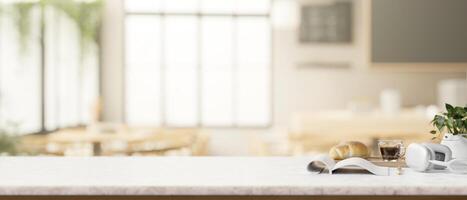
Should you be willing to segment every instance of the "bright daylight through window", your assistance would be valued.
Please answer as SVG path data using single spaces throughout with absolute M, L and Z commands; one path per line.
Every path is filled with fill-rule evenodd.
M 265 127 L 271 123 L 271 47 L 270 0 L 250 1 L 246 0 L 128 0 L 125 3 L 126 16 L 125 21 L 125 44 L 126 50 L 125 63 L 125 74 L 126 122 L 136 125 L 156 125 L 172 127 L 191 127 L 195 126 L 212 127 Z
M 0 16 L 0 126 L 4 125 L 17 127 L 20 133 L 31 133 L 51 131 L 61 128 L 72 127 L 88 123 L 91 115 L 91 107 L 98 97 L 98 48 L 96 43 L 80 46 L 86 44 L 80 40 L 80 33 L 75 23 L 63 12 L 51 6 L 41 7 L 39 3 L 34 1 L 26 2 L 12 0 L 2 2 L 4 9 Z M 16 24 L 20 18 L 26 28 L 22 28 Z M 41 31 L 41 21 L 44 25 Z

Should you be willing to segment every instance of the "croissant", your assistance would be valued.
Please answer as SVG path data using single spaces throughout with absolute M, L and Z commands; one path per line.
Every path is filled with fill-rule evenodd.
M 348 141 L 350 142 L 345 142 L 335 146 L 330 149 L 329 153 L 330 157 L 337 160 L 340 160 L 352 157 L 360 157 L 365 158 L 369 156 L 369 152 L 368 147 L 364 144 L 360 142 L 354 141 Z

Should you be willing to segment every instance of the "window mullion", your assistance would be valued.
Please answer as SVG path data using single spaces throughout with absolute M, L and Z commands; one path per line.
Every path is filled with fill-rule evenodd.
M 197 91 L 197 98 L 198 96 L 197 109 L 198 127 L 200 127 L 203 125 L 202 116 L 203 118 L 202 111 L 203 107 L 202 106 L 203 100 L 202 96 L 203 92 L 202 83 L 203 79 L 202 68 L 203 70 L 202 61 L 202 54 L 203 54 L 201 45 L 202 43 L 202 26 L 201 28 L 202 20 L 202 16 L 198 14 L 197 19 L 197 23 L 198 34 L 197 39 L 198 37 L 197 50 L 198 50 L 197 55 Z
M 57 129 L 61 127 L 60 122 L 60 103 L 59 88 L 60 82 L 59 75 L 60 71 L 58 66 L 60 61 L 59 56 L 59 44 L 60 40 L 59 21 L 59 14 L 54 9 L 53 17 L 54 23 L 53 30 L 55 34 L 55 42 L 52 44 L 54 45 L 53 49 L 54 49 L 53 53 L 54 59 L 53 73 L 54 79 L 53 83 L 55 83 L 51 86 L 51 90 L 54 90 L 54 112 L 55 112 L 53 116 L 54 116 L 55 126 L 51 129 Z
M 232 18 L 233 33 L 232 34 L 232 63 L 232 110 L 233 108 L 232 117 L 232 126 L 234 127 L 238 127 L 237 116 L 238 105 L 237 102 L 237 88 L 238 90 L 237 83 L 237 72 L 238 68 L 237 55 L 237 38 L 238 40 L 237 33 L 237 26 L 238 18 L 235 14 Z
M 62 69 L 61 67 L 57 67 L 59 66 L 61 61 L 60 56 L 61 56 L 60 45 L 62 35 L 63 35 L 60 30 L 61 22 L 61 18 L 62 16 L 58 13 L 56 12 L 55 22 L 56 24 L 55 28 L 56 28 L 55 32 L 57 33 L 55 53 L 56 53 L 55 57 L 56 57 L 55 67 L 56 75 L 55 74 L 56 80 L 55 88 L 56 90 L 56 129 L 64 128 L 63 127 L 61 123 L 61 110 L 63 103 L 61 102 L 60 93 L 60 89 L 61 81 L 60 76 Z
M 166 105 L 165 101 L 166 93 L 165 85 L 167 69 L 166 64 L 165 53 L 166 47 L 165 38 L 166 28 L 165 24 L 166 20 L 166 16 L 165 15 L 161 15 L 159 20 L 160 26 L 160 38 L 161 42 L 160 49 L 160 75 L 159 73 L 160 79 L 160 121 L 161 127 L 165 127 L 167 126 L 166 111 Z
M 45 116 L 46 118 L 45 111 L 46 113 L 45 107 L 46 101 L 45 103 L 46 97 L 45 81 L 46 83 L 45 76 L 46 55 L 45 38 L 45 7 L 41 6 L 40 9 L 40 19 L 39 17 L 40 23 L 40 68 L 39 72 L 40 88 L 40 130 L 38 130 L 42 133 L 46 131 L 46 125 L 45 123 L 46 121 Z

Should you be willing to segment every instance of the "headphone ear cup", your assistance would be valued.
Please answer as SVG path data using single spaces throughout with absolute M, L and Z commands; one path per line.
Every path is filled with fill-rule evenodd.
M 424 143 L 421 145 L 423 145 L 431 152 L 431 156 L 430 160 L 435 160 L 443 162 L 447 162 L 451 160 L 452 159 L 451 157 L 452 153 L 450 149 L 446 146 L 441 144 L 428 143 Z M 435 164 L 431 164 L 433 169 L 445 169 L 446 167 L 441 165 Z
M 422 172 L 428 170 L 432 165 L 429 161 L 434 153 L 435 152 L 430 152 L 430 151 L 426 146 L 419 144 L 415 143 L 411 143 L 407 148 L 406 153 L 406 163 L 411 169 Z

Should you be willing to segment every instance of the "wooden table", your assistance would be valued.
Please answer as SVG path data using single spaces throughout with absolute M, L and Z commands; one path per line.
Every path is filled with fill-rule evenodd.
M 131 144 L 144 142 L 151 141 L 155 141 L 159 143 L 158 148 L 152 150 L 164 151 L 176 149 L 185 147 L 190 145 L 192 141 L 191 140 L 194 134 L 190 135 L 183 135 L 179 137 L 185 136 L 185 140 L 181 142 L 179 138 L 178 141 L 174 142 L 172 141 L 179 135 L 175 135 L 169 136 L 175 133 L 159 133 L 155 132 L 149 133 L 132 133 L 128 132 L 110 133 L 93 133 L 85 131 L 64 131 L 62 132 L 49 134 L 47 137 L 48 142 L 53 143 L 63 144 L 84 143 L 88 143 L 92 144 L 93 150 L 93 155 L 97 156 L 102 155 L 102 144 L 106 142 L 121 141 Z M 131 154 L 136 151 L 132 149 L 128 149 L 117 153 Z M 144 149 L 140 150 L 144 152 Z

